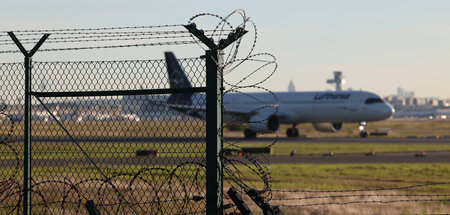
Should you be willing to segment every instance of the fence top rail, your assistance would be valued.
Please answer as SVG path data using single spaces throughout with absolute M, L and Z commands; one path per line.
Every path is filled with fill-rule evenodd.
M 186 88 L 158 89 L 136 90 L 128 90 L 106 91 L 89 91 L 67 92 L 31 92 L 31 94 L 37 97 L 81 97 L 104 96 L 114 96 L 137 95 L 145 95 L 168 94 L 191 93 L 206 92 L 206 87 L 195 87 L 191 88 Z

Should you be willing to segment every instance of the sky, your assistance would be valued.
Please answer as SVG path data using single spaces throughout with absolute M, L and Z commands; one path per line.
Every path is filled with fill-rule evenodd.
M 440 0 L 425 1 L 411 0 L 382 0 L 372 1 L 350 0 L 333 0 L 239 1 L 235 0 L 221 1 L 192 0 L 188 1 L 102 0 L 79 0 L 75 1 L 53 0 L 3 0 L 0 9 L 0 31 L 32 29 L 126 26 L 173 24 L 184 24 L 195 14 L 209 12 L 224 16 L 236 9 L 244 9 L 249 17 L 256 23 L 258 30 L 257 52 L 270 52 L 277 57 L 278 72 L 264 85 L 274 91 L 286 91 L 290 80 L 294 82 L 297 91 L 309 91 L 333 89 L 333 86 L 326 84 L 326 79 L 332 78 L 334 71 L 342 71 L 347 80 L 344 89 L 364 90 L 374 92 L 382 96 L 396 94 L 397 87 L 401 87 L 408 91 L 414 91 L 417 97 L 431 97 L 450 98 L 450 12 L 450 1 Z M 116 59 L 123 59 L 119 52 L 112 52 L 111 55 L 117 55 Z

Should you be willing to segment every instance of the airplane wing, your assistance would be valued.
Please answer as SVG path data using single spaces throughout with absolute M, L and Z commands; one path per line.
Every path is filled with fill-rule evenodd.
M 168 102 L 163 102 L 151 100 L 149 100 L 150 103 L 154 105 L 166 107 L 179 112 L 184 113 L 190 116 L 197 118 L 205 119 L 206 115 L 206 107 L 203 105 L 197 105 L 191 104 L 193 105 L 172 104 Z M 232 121 L 243 121 L 247 122 L 254 115 L 258 113 L 259 112 L 253 111 L 246 111 L 235 109 L 224 109 L 224 114 L 226 118 L 231 117 L 235 120 Z

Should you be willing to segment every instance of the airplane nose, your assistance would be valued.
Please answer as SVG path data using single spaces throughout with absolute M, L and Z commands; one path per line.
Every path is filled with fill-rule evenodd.
M 391 117 L 395 112 L 395 110 L 390 104 L 386 104 L 384 108 L 382 109 L 384 109 L 383 112 L 384 117 L 387 118 Z

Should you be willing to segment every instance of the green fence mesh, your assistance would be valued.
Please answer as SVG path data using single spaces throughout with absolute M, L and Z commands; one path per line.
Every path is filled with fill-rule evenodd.
M 94 91 L 103 93 L 95 96 L 63 96 L 32 98 L 32 208 L 34 214 L 87 214 L 83 204 L 92 199 L 101 214 L 187 214 L 204 213 L 205 207 L 205 121 L 174 110 L 163 105 L 171 94 L 165 62 L 161 60 L 144 60 L 138 61 L 60 62 L 32 62 L 32 92 L 65 92 Z M 0 164 L 0 214 L 21 213 L 23 174 L 23 136 L 24 95 L 23 64 L 17 62 L 11 64 L 0 64 L 0 70 L 3 74 L 1 82 L 3 105 L 0 114 L 2 121 Z M 204 60 L 194 58 L 179 60 L 193 87 L 205 87 L 205 75 Z M 108 91 L 120 91 L 122 90 L 135 90 L 137 95 L 108 95 Z M 144 92 L 140 95 L 138 90 L 169 89 L 169 91 L 149 95 Z M 204 97 L 193 97 L 193 105 L 204 105 Z

